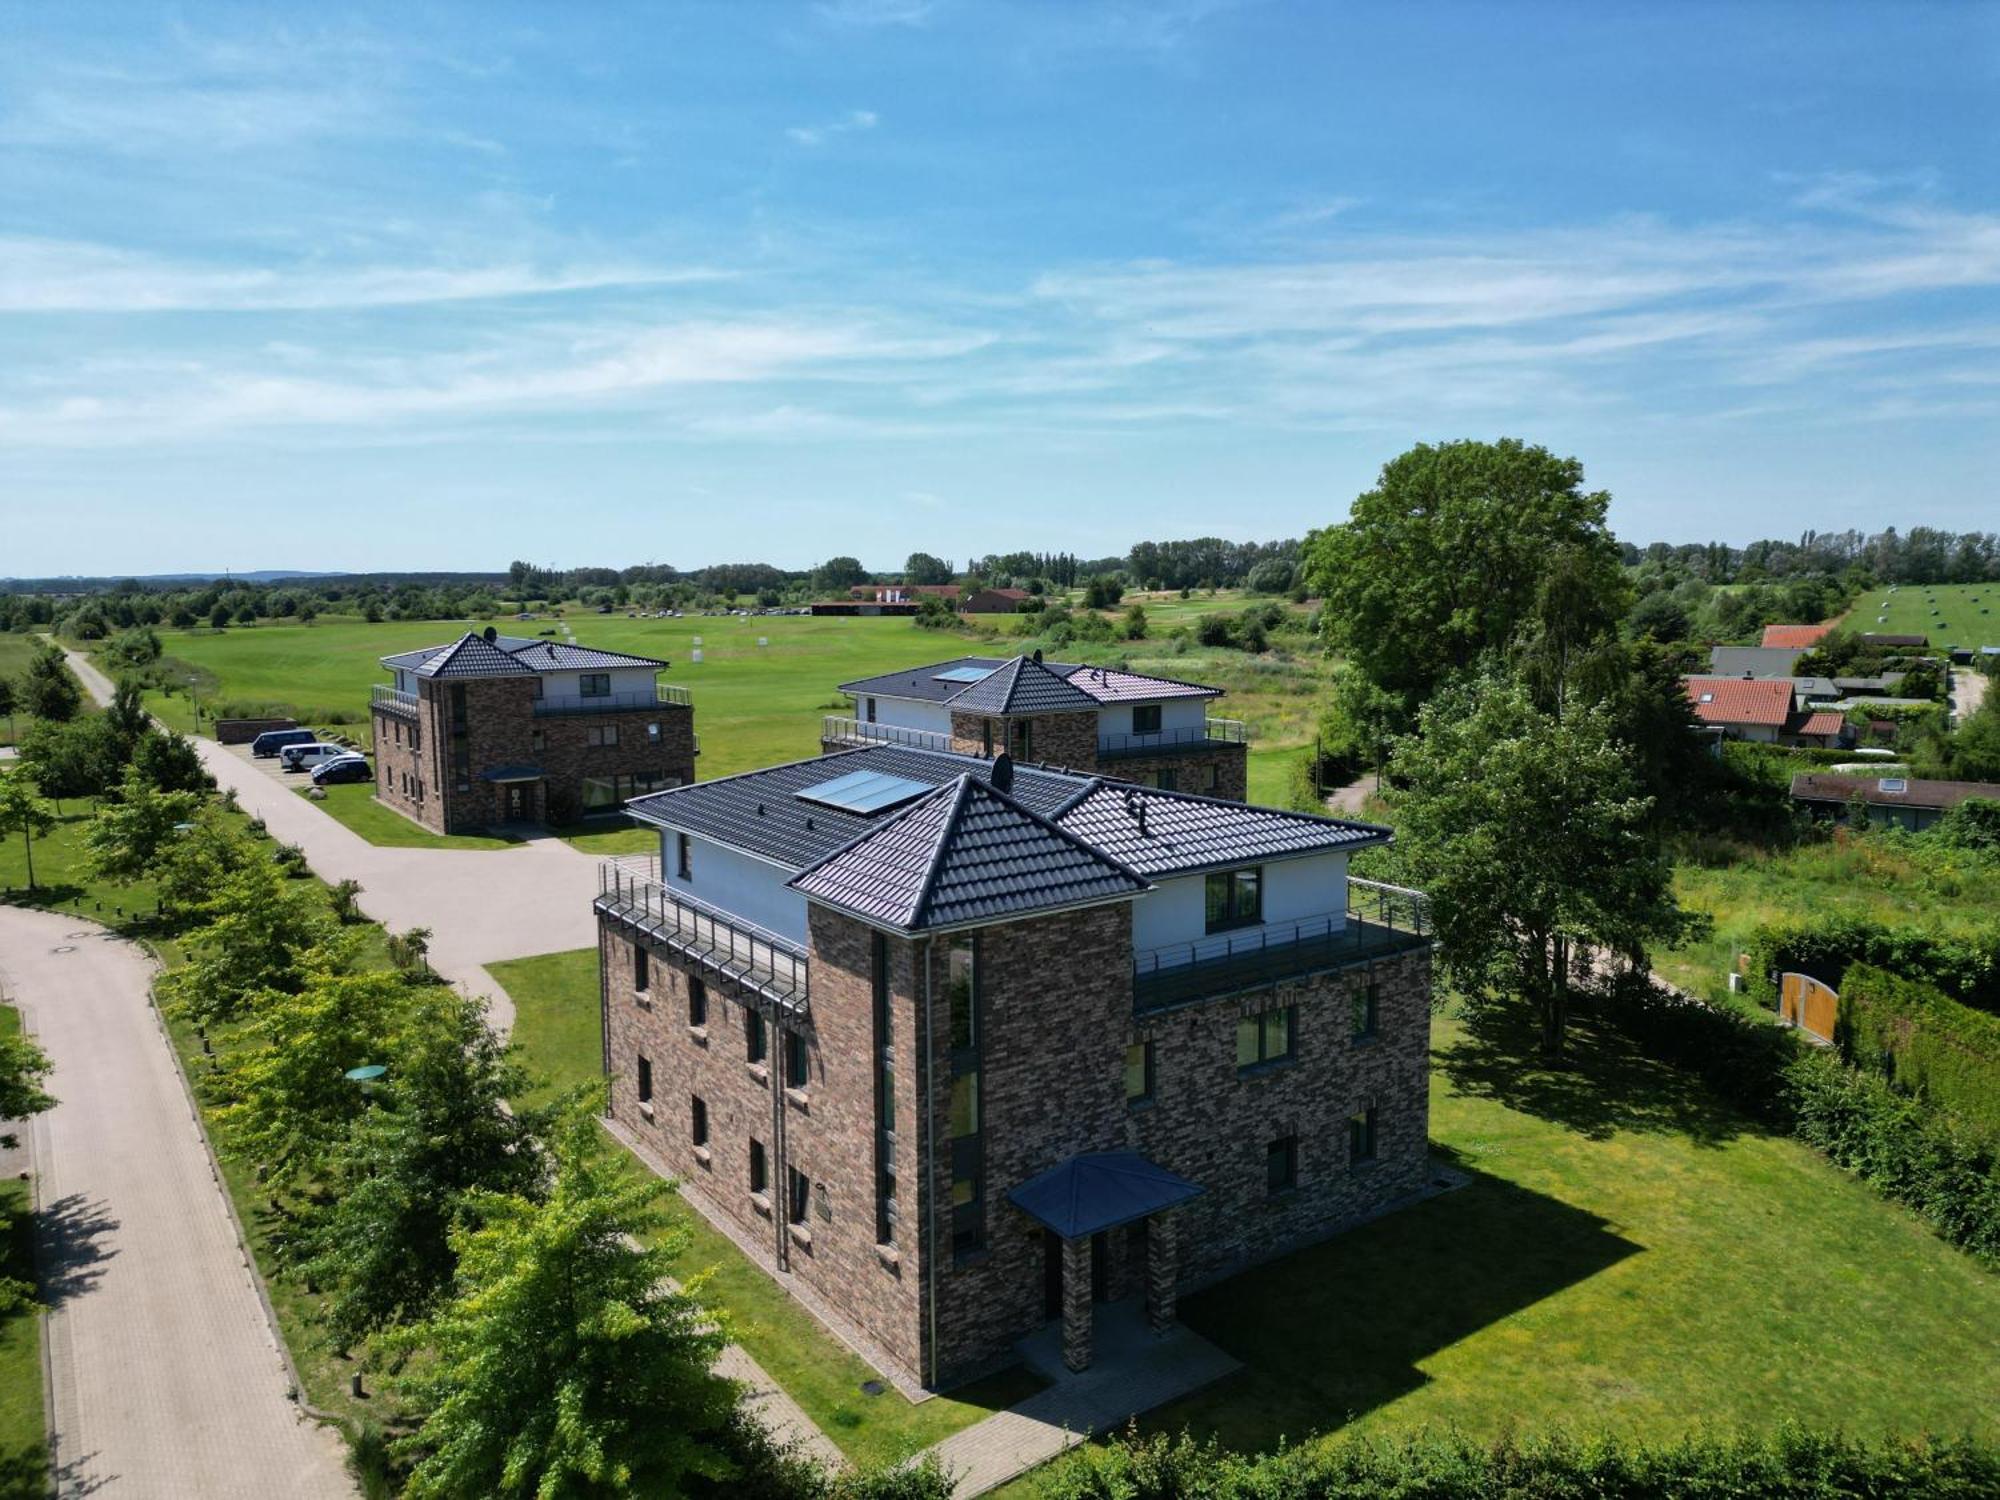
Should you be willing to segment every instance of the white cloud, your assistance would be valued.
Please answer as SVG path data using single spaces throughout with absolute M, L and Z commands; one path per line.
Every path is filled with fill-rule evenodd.
M 827 0 L 814 8 L 822 19 L 836 25 L 858 27 L 921 26 L 927 23 L 937 9 L 935 0 Z
M 836 136 L 873 130 L 879 122 L 878 117 L 873 111 L 855 109 L 838 121 L 819 125 L 791 127 L 786 132 L 787 137 L 795 143 L 808 148 L 817 148 Z

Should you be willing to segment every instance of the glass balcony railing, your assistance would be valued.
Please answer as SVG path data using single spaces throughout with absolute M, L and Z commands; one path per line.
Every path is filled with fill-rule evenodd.
M 874 744 L 891 744 L 914 748 L 949 752 L 954 748 L 951 736 L 943 733 L 862 721 L 847 717 L 823 715 L 822 742 L 858 746 Z
M 1244 721 L 1209 717 L 1200 729 L 1191 726 L 1146 734 L 1099 734 L 1098 755 L 1101 760 L 1194 753 L 1230 745 L 1247 745 L 1249 736 Z
M 584 696 L 544 697 L 533 700 L 533 713 L 537 716 L 575 716 L 611 713 L 655 711 L 663 707 L 691 707 L 691 696 L 687 688 L 658 683 L 652 692 L 634 692 Z

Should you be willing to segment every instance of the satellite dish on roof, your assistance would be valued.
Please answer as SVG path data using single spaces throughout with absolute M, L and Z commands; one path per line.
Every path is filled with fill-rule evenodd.
M 496 642 L 498 633 L 496 628 L 489 623 L 482 632 L 482 636 L 485 641 L 490 644 Z
M 1032 656 L 1032 660 L 1039 665 L 1043 660 L 1043 653 L 1041 648 L 1036 648 Z
M 1012 788 L 1014 767 L 1012 757 L 1003 750 L 993 761 L 990 772 L 989 783 L 994 790 L 1004 793 L 1010 792 Z

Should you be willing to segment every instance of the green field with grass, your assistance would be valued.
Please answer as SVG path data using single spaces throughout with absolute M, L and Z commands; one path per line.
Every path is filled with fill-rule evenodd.
M 36 638 L 30 635 L 0 631 L 0 678 L 18 680 L 39 644 Z M 25 727 L 27 716 L 18 712 L 12 717 L 0 715 L 0 744 L 13 744 L 17 732 Z
M 523 844 L 522 836 L 503 834 L 437 834 L 392 809 L 373 797 L 373 783 L 341 783 L 318 788 L 326 794 L 323 800 L 315 799 L 321 809 L 372 844 L 385 847 L 493 850 Z M 311 788 L 305 785 L 297 789 L 297 795 L 307 796 Z
M 2000 645 L 2000 583 L 1979 584 L 1935 585 L 1909 584 L 1871 589 L 1859 597 L 1842 623 L 1846 628 L 1863 633 L 1924 634 L 1934 647 Z
M 0 1316 L 0 1500 L 40 1500 L 46 1488 L 46 1458 L 39 1316 L 31 1306 Z M 27 1180 L 0 1180 L 0 1277 L 34 1283 L 32 1192 Z M 20 1015 L 12 1006 L 0 1005 L 0 1038 L 19 1034 Z
M 1008 1372 L 915 1405 L 891 1389 L 876 1397 L 862 1393 L 861 1383 L 875 1378 L 873 1370 L 833 1337 L 773 1280 L 698 1214 L 678 1202 L 671 1205 L 675 1221 L 690 1237 L 682 1274 L 708 1272 L 707 1295 L 727 1316 L 730 1335 L 787 1391 L 850 1458 L 863 1464 L 898 1460 L 1033 1393 L 1040 1383 L 1024 1371 Z M 543 1081 L 528 1102 L 543 1102 L 564 1088 L 601 1083 L 601 1036 L 596 949 L 587 949 L 491 964 L 488 970 L 517 1006 L 513 1040 Z M 635 1173 L 647 1170 L 628 1156 Z

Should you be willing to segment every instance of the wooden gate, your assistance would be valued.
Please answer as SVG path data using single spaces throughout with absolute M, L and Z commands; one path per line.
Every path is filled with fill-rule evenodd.
M 1839 1002 L 1838 993 L 1822 982 L 1804 973 L 1786 972 L 1781 975 L 1779 1009 L 1781 1023 L 1797 1027 L 1822 1042 L 1832 1043 Z

